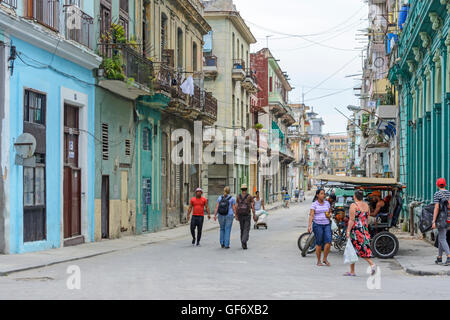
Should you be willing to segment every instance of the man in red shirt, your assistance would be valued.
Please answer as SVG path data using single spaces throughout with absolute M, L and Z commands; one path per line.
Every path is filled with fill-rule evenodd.
M 210 213 L 208 205 L 208 202 L 206 198 L 202 197 L 203 192 L 201 188 L 197 188 L 195 193 L 197 193 L 195 197 L 191 198 L 187 216 L 189 222 L 191 214 L 193 210 L 193 214 L 191 224 L 191 232 L 193 240 L 192 241 L 192 245 L 200 246 L 200 242 L 202 233 L 202 229 L 204 221 L 204 216 L 205 208 L 208 215 L 208 219 L 210 219 Z M 195 236 L 195 230 L 197 227 L 197 239 Z

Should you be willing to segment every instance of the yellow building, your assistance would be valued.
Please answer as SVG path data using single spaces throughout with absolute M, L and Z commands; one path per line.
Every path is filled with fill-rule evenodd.
M 330 164 L 329 173 L 333 175 L 346 175 L 346 170 L 348 150 L 348 137 L 343 135 L 337 136 L 327 136 L 328 143 Z

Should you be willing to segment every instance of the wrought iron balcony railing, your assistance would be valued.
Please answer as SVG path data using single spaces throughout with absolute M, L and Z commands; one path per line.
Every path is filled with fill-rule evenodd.
M 127 80 L 133 79 L 135 82 L 148 88 L 153 88 L 154 71 L 153 62 L 141 54 L 138 49 L 128 44 L 121 44 L 109 43 L 107 44 L 101 43 L 98 45 L 99 51 L 104 57 L 104 65 L 106 59 L 120 59 L 123 74 L 117 74 L 117 71 L 109 73 L 108 67 L 105 67 L 105 77 L 112 80 Z
M 59 31 L 60 0 L 25 0 L 25 17 L 33 20 L 47 27 L 56 31 Z
M 203 66 L 208 67 L 217 67 L 217 57 L 213 55 L 211 56 L 207 56 L 203 57 L 205 58 L 203 65 Z
M 204 112 L 208 115 L 215 119 L 217 119 L 217 112 L 218 108 L 217 99 L 213 96 L 211 92 L 205 92 L 205 101 Z
M 94 43 L 93 45 L 94 36 L 93 38 L 94 27 L 93 23 L 94 19 L 90 16 L 81 10 L 77 5 L 72 4 L 64 6 L 65 11 L 66 31 L 66 38 L 77 42 L 93 50 Z

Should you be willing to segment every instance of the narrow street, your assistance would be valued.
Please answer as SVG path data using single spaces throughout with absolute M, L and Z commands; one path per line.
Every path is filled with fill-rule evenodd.
M 138 248 L 19 273 L 0 278 L 0 299 L 207 299 L 233 300 L 240 299 L 388 299 L 423 299 L 434 298 L 437 291 L 441 298 L 450 296 L 447 277 L 419 277 L 406 274 L 394 260 L 376 261 L 381 268 L 381 290 L 370 290 L 367 286 L 366 264 L 362 262 L 357 263 L 357 278 L 348 278 L 341 276 L 347 269 L 342 256 L 333 249 L 330 258 L 333 267 L 316 267 L 314 255 L 302 258 L 296 244 L 298 236 L 307 229 L 307 214 L 312 199 L 308 199 L 304 204 L 293 205 L 288 209 L 279 209 L 271 213 L 268 230 L 251 230 L 249 250 L 243 251 L 239 245 L 239 223 L 233 223 L 231 250 L 221 249 L 218 244 L 218 229 L 204 233 L 201 247 L 191 247 L 188 233 L 184 238 L 171 240 Z M 68 278 L 67 267 L 77 264 L 81 271 L 81 290 L 68 290 L 66 283 Z

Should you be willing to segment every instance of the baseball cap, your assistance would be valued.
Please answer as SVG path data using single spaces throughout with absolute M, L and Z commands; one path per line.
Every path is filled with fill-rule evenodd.
M 438 182 L 436 183 L 438 187 L 442 188 L 446 187 L 446 182 L 445 178 L 440 178 L 436 181 Z
M 197 188 L 195 191 L 196 193 L 199 192 L 203 193 L 203 190 L 201 188 Z

